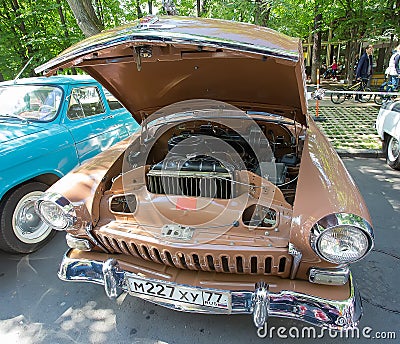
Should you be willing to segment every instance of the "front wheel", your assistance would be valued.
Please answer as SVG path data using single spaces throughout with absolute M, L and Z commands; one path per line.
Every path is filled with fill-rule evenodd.
M 331 93 L 331 101 L 335 104 L 339 104 L 343 103 L 346 99 L 346 95 L 345 94 L 337 93 L 333 93 L 335 92 Z M 337 89 L 336 91 L 344 91 L 344 88 L 339 88 L 341 89 Z
M 386 150 L 386 160 L 388 165 L 392 168 L 398 170 L 400 170 L 400 145 L 399 141 L 395 138 L 391 136 L 388 136 L 384 139 L 386 140 L 385 144 Z
M 0 206 L 0 249 L 10 253 L 30 253 L 35 251 L 44 245 L 54 236 L 55 232 L 41 220 L 35 211 L 34 206 L 35 201 L 39 198 L 48 187 L 47 185 L 39 182 L 31 182 L 18 187 L 4 200 Z

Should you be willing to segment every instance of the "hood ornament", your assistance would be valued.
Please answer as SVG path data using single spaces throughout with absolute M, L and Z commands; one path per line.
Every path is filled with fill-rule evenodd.
M 161 29 L 171 29 L 176 27 L 176 25 L 166 24 L 158 24 L 159 20 L 160 20 L 158 16 L 154 15 L 149 15 L 139 19 L 139 23 L 136 25 L 135 29 L 140 30 Z

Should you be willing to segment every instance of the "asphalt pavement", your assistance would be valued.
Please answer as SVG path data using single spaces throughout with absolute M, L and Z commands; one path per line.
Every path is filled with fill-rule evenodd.
M 206 315 L 182 313 L 166 309 L 130 296 L 113 301 L 107 298 L 101 286 L 82 283 L 63 282 L 56 277 L 59 261 L 67 248 L 63 233 L 58 233 L 52 242 L 38 252 L 24 256 L 16 256 L 0 253 L 0 343 L 38 343 L 159 343 L 270 343 L 307 343 L 311 341 L 329 343 L 347 342 L 352 343 L 372 343 L 365 336 L 375 337 L 372 342 L 399 343 L 400 333 L 400 295 L 397 288 L 400 282 L 399 254 L 400 172 L 389 169 L 383 159 L 345 158 L 344 162 L 360 189 L 370 210 L 376 233 L 375 249 L 367 258 L 351 267 L 363 299 L 364 314 L 359 327 L 359 338 L 352 338 L 353 334 L 349 334 L 350 339 L 340 338 L 339 334 L 325 332 L 321 338 L 311 340 L 307 338 L 290 338 L 300 333 L 308 325 L 299 321 L 274 318 L 268 320 L 268 331 L 272 331 L 273 338 L 259 338 L 249 315 Z M 379 341 L 376 337 L 393 337 L 393 332 L 397 339 L 383 339 Z M 321 331 L 315 327 L 315 334 L 321 336 Z

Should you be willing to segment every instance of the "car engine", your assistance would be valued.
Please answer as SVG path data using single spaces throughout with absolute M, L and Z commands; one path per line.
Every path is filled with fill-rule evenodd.
M 148 164 L 150 168 L 147 174 L 147 189 L 152 193 L 228 199 L 236 197 L 237 184 L 235 180 L 235 172 L 245 170 L 265 178 L 278 187 L 293 184 L 296 172 L 298 161 L 292 133 L 282 125 L 272 124 L 268 129 L 265 123 L 260 126 L 259 130 L 249 130 L 248 135 L 244 137 L 236 132 L 207 122 L 189 130 L 181 130 L 172 134 L 167 141 L 167 150 L 160 161 Z M 260 136 L 260 129 L 267 134 Z M 226 146 L 217 143 L 222 141 Z M 149 161 L 153 155 L 151 153 Z

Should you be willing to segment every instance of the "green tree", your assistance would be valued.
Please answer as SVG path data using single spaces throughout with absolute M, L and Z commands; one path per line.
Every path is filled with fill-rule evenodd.
M 33 75 L 33 67 L 55 56 L 64 49 L 88 35 L 129 22 L 150 13 L 166 14 L 165 5 L 172 2 L 177 14 L 225 19 L 246 22 L 266 26 L 291 36 L 299 37 L 306 42 L 310 37 L 321 41 L 340 42 L 346 45 L 345 60 L 348 80 L 352 79 L 353 66 L 362 44 L 372 43 L 383 40 L 389 41 L 391 47 L 397 44 L 400 33 L 400 0 L 232 0 L 78 0 L 57 0 L 53 1 L 41 0 L 0 0 L 0 80 L 13 78 L 29 58 L 33 56 L 32 66 L 24 72 L 24 76 Z M 313 52 L 314 59 L 313 66 L 321 65 L 321 55 L 329 64 L 333 50 L 327 49 L 328 55 L 322 48 L 322 55 L 317 50 Z M 378 58 L 379 66 L 387 63 L 391 48 L 380 50 Z M 314 27 L 314 22 L 319 24 Z
M 14 78 L 18 72 L 31 57 L 33 57 L 30 67 L 26 69 L 23 76 L 30 76 L 34 75 L 33 68 L 49 59 L 78 40 L 83 37 L 77 28 L 73 23 L 73 17 L 68 8 L 65 1 L 61 0 L 53 2 L 49 2 L 44 0 L 38 0 L 34 2 L 22 0 L 0 0 L 0 67 L 2 75 L 6 79 Z

